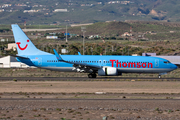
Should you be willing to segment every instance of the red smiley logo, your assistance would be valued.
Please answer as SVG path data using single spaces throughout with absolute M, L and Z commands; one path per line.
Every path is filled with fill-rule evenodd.
M 21 42 L 17 42 L 16 44 L 17 44 L 20 50 L 25 50 L 27 48 L 28 44 L 25 44 L 27 45 L 23 48 L 20 46 Z M 29 40 L 26 41 L 29 42 Z

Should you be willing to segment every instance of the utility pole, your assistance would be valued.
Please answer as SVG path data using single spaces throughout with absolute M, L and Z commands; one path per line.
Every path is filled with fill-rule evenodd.
M 59 51 L 59 46 L 57 44 L 57 54 Z
M 91 50 L 93 56 L 93 48 L 91 46 Z
M 126 45 L 125 47 L 125 55 L 126 53 Z
M 129 55 L 129 46 L 128 48 L 128 57 Z
M 114 49 L 112 45 L 112 52 L 114 52 Z
M 83 32 L 83 56 L 84 54 L 84 46 L 85 48 L 84 43 L 86 41 L 84 41 L 86 29 L 86 27 L 81 27 L 81 31 Z
M 67 37 L 67 24 L 66 27 L 66 44 L 68 42 Z
M 24 29 L 26 29 L 26 21 L 24 21 Z

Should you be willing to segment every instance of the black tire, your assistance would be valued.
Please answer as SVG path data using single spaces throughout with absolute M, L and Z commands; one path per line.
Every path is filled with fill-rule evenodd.
M 88 74 L 88 78 L 93 78 L 93 75 L 92 74 Z
M 95 78 L 96 78 L 97 75 L 96 74 L 92 74 L 92 77 Z

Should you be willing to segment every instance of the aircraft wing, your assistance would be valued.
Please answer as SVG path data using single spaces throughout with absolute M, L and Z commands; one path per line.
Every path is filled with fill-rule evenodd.
M 67 63 L 74 64 L 74 67 L 84 68 L 89 69 L 97 70 L 103 67 L 100 67 L 102 66 L 88 64 L 87 63 L 73 62 L 63 60 L 61 56 L 57 53 L 55 49 L 53 49 L 54 52 L 58 60 L 58 61 L 62 61 Z

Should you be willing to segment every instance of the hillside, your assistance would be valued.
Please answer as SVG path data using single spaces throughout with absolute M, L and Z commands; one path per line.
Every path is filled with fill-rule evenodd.
M 150 22 L 130 21 L 128 22 L 98 22 L 92 25 L 86 26 L 86 30 L 85 35 L 86 36 L 85 41 L 86 50 L 85 54 L 91 55 L 91 54 L 95 55 L 99 55 L 100 53 L 108 55 L 130 55 L 135 53 L 140 55 L 144 52 L 155 52 L 159 55 L 180 55 L 179 43 L 180 44 L 179 40 L 180 36 L 179 31 L 180 33 L 180 24 L 176 23 L 164 22 Z M 74 34 L 79 34 L 80 36 L 68 38 L 68 43 L 65 42 L 65 39 L 51 40 L 45 38 L 44 34 L 49 32 L 48 31 L 44 32 L 28 32 L 26 33 L 38 48 L 44 51 L 53 53 L 52 48 L 55 48 L 60 54 L 61 49 L 65 48 L 69 50 L 69 54 L 76 54 L 80 51 L 82 54 L 82 36 L 81 27 L 68 27 L 68 32 Z M 4 39 L 8 39 L 9 44 L 13 39 L 12 32 L 8 30 L 10 29 L 10 25 L 0 25 L 0 28 L 7 28 L 8 32 L 1 32 L 0 34 L 5 35 L 11 35 L 8 37 L 3 37 Z M 126 37 L 120 36 L 125 32 L 130 32 L 130 26 L 132 29 L 132 34 L 135 39 L 131 40 L 131 37 L 125 36 Z M 17 54 L 16 51 L 3 51 L 6 49 L 3 49 L 1 53 L 3 53 L 3 56 L 11 54 Z M 104 38 L 91 39 L 87 37 L 91 35 L 96 35 L 101 36 Z M 7 42 L 1 42 L 0 48 L 6 48 L 7 46 Z M 28 28 L 42 27 L 38 25 L 34 26 L 30 25 L 27 25 Z M 57 33 L 65 31 L 65 29 L 61 29 L 52 32 Z M 145 39 L 138 36 L 144 34 Z M 105 42 L 101 40 L 104 39 Z M 45 24 L 43 27 L 46 27 Z M 49 33 L 52 33 L 50 30 Z M 20 27 L 23 28 L 23 26 Z
M 73 0 L 47 0 L 45 3 L 44 0 L 31 0 L 31 3 L 24 0 L 1 0 L 0 7 L 0 24 L 23 23 L 26 21 L 27 24 L 66 24 L 87 23 L 91 23 L 107 21 L 115 21 L 134 20 L 157 21 L 167 21 L 176 22 L 180 21 L 180 14 L 179 9 L 180 1 L 176 0 L 172 1 L 166 0 L 141 0 L 119 1 L 114 1 L 104 0 L 101 2 L 98 0 L 93 0 L 89 1 L 85 0 L 81 0 L 77 1 Z

